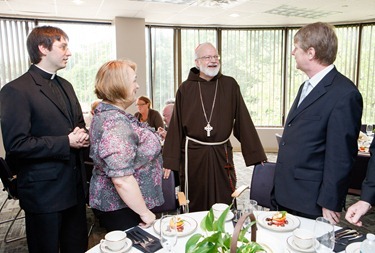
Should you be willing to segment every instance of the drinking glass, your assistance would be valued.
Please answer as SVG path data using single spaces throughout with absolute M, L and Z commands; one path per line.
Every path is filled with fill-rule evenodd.
M 373 125 L 372 124 L 368 124 L 366 127 L 366 132 L 367 136 L 372 136 L 373 132 Z
M 314 249 L 315 249 L 317 253 L 326 253 L 333 252 L 333 250 L 335 243 L 335 239 L 334 226 L 328 220 L 323 217 L 318 217 L 315 222 L 314 231 L 315 242 L 314 243 Z
M 258 205 L 256 200 L 247 199 L 249 200 L 245 200 L 241 211 L 241 216 L 245 214 L 246 213 L 254 213 L 255 210 L 256 212 Z M 250 218 L 247 218 L 244 223 L 244 226 L 246 226 L 250 224 Z
M 172 215 L 165 215 L 161 217 L 160 222 L 160 233 L 161 239 L 160 241 L 162 246 L 166 251 L 167 252 L 174 252 L 173 249 L 177 241 L 177 217 Z

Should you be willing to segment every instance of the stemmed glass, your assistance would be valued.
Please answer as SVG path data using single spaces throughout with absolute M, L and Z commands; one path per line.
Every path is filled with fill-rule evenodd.
M 368 124 L 366 127 L 366 132 L 367 136 L 372 136 L 373 132 L 373 125 L 372 124 Z
M 160 222 L 160 233 L 161 239 L 160 241 L 162 246 L 166 251 L 167 252 L 174 252 L 173 249 L 177 241 L 177 217 L 172 215 L 165 215 L 161 217 Z
M 315 222 L 314 231 L 314 235 L 315 239 L 314 244 L 314 249 L 315 249 L 317 253 L 324 253 L 333 252 L 333 250 L 335 243 L 335 239 L 334 226 L 328 220 L 323 217 L 318 217 Z

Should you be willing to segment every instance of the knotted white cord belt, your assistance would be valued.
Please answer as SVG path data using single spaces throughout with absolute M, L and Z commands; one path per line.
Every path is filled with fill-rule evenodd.
M 185 147 L 185 184 L 184 188 L 185 194 L 187 201 L 186 211 L 189 212 L 189 204 L 188 187 L 188 143 L 190 140 L 194 142 L 202 145 L 215 146 L 225 144 L 229 139 L 228 137 L 226 140 L 219 142 L 203 142 L 195 139 L 188 136 L 186 136 Z

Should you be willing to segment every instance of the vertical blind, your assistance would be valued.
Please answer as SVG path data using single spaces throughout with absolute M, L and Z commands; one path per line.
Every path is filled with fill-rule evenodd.
M 0 19 L 0 87 L 4 86 L 8 82 L 18 77 L 28 69 L 29 65 L 29 60 L 26 45 L 26 40 L 27 36 L 34 26 L 34 23 L 29 21 L 15 20 Z

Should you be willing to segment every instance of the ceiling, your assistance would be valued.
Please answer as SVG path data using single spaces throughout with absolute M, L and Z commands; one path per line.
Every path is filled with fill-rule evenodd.
M 94 21 L 112 22 L 115 17 L 144 18 L 147 24 L 198 26 L 281 26 L 301 25 L 321 21 L 336 24 L 352 22 L 375 22 L 375 0 L 315 0 L 311 1 L 305 0 L 0 0 L 0 17 L 21 17 L 47 19 Z

